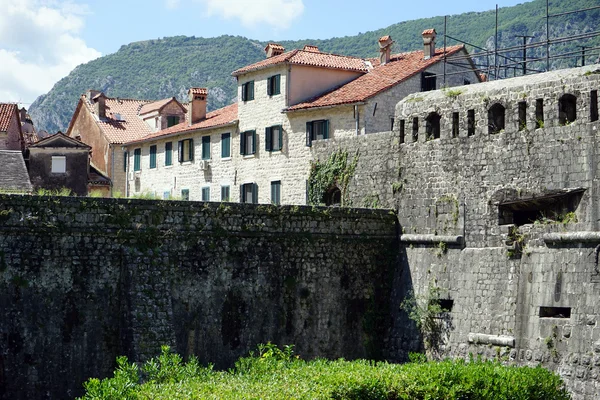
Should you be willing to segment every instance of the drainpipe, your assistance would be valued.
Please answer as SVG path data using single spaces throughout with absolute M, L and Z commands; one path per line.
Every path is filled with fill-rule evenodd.
M 115 154 L 114 147 L 115 146 L 111 145 L 111 153 L 112 151 L 111 160 L 111 187 L 110 191 L 111 197 L 113 197 L 114 183 L 114 165 L 115 161 L 114 158 Z

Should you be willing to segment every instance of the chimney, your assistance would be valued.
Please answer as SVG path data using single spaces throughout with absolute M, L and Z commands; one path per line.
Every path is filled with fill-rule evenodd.
M 25 122 L 27 119 L 27 111 L 24 107 L 19 110 L 20 114 L 20 117 L 21 123 L 25 123 Z
M 106 117 L 105 95 L 101 92 L 97 91 L 90 91 L 89 94 L 94 96 L 90 98 L 90 101 L 93 106 L 94 111 L 97 116 L 101 119 L 105 119 Z
M 422 34 L 424 46 L 424 59 L 429 59 L 435 55 L 435 45 L 436 33 L 435 29 L 425 29 Z
M 188 97 L 189 101 L 188 108 L 188 120 L 189 126 L 196 123 L 206 118 L 206 114 L 207 100 L 208 92 L 206 88 L 190 88 L 188 92 Z
M 382 66 L 390 62 L 391 54 L 391 47 L 393 43 L 394 43 L 392 39 L 389 35 L 385 35 L 378 40 L 380 55 L 379 59 Z
M 303 50 L 308 52 L 319 53 L 320 53 L 318 46 L 308 44 L 304 46 Z
M 279 44 L 275 43 L 270 43 L 265 47 L 266 57 L 269 58 L 279 55 L 284 53 L 285 49 L 284 47 Z

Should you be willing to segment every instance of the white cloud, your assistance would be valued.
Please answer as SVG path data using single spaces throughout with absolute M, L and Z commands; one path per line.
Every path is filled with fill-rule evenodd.
M 304 12 L 304 5 L 302 0 L 201 0 L 206 5 L 209 16 L 217 15 L 227 19 L 238 18 L 244 26 L 253 28 L 265 23 L 278 29 L 286 29 L 291 25 L 292 21 L 299 17 Z
M 0 0 L 0 37 L 0 102 L 11 101 L 30 103 L 38 96 L 49 91 L 56 82 L 66 75 L 76 66 L 101 56 L 99 52 L 87 46 L 80 36 L 81 30 L 84 26 L 84 17 L 87 12 L 85 7 L 69 1 L 43 0 Z
M 169 9 L 174 9 L 178 8 L 180 4 L 180 0 L 165 0 L 165 7 Z

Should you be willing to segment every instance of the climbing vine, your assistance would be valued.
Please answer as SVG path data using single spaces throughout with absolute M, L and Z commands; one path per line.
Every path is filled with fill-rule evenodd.
M 348 201 L 348 194 L 347 190 L 350 179 L 354 174 L 359 157 L 357 152 L 350 163 L 348 161 L 348 152 L 344 150 L 338 150 L 331 154 L 327 161 L 323 162 L 319 161 L 311 161 L 311 165 L 310 174 L 308 180 L 308 200 L 310 205 L 320 205 L 324 203 L 324 197 L 327 191 L 336 186 L 340 189 L 341 195 L 341 206 L 347 205 Z

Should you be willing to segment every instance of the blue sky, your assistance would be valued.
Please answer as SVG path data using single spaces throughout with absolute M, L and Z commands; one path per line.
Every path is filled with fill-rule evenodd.
M 213 37 L 225 34 L 239 35 L 258 40 L 319 39 L 356 34 L 385 27 L 402 21 L 433 16 L 458 14 L 463 12 L 493 10 L 497 4 L 502 8 L 525 2 L 514 0 L 431 0 L 425 1 L 387 0 L 372 1 L 336 0 L 106 0 L 0 0 L 0 75 L 0 102 L 19 102 L 27 107 L 36 97 L 50 90 L 53 85 L 78 65 L 118 50 L 121 45 L 135 41 L 180 35 L 203 37 Z

